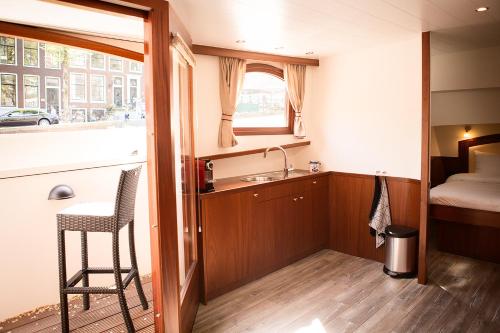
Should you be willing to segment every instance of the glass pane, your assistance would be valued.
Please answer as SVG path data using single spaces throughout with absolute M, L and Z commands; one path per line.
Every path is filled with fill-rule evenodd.
M 23 57 L 24 65 L 27 66 L 38 66 L 38 42 L 30 41 L 26 41 L 26 39 L 23 43 L 24 47 Z
M 105 89 L 104 76 L 101 76 L 91 75 L 91 100 L 95 102 L 104 102 L 105 98 Z
M 268 73 L 256 72 L 246 73 L 243 88 L 239 98 L 237 110 L 233 118 L 233 127 L 288 127 L 288 116 L 286 104 L 286 91 L 285 82 L 281 79 Z
M 105 68 L 105 57 L 103 54 L 97 53 L 92 53 L 91 58 L 91 67 L 94 69 L 100 69 L 104 70 Z
M 47 77 L 46 80 L 46 85 L 52 87 L 59 87 L 59 79 L 57 78 L 53 78 Z
M 113 71 L 122 71 L 123 67 L 123 63 L 121 59 L 114 58 L 110 58 L 109 60 L 110 64 L 110 70 Z
M 60 69 L 63 61 L 65 57 L 65 52 L 64 47 L 56 45 L 46 44 L 45 45 L 45 67 L 51 69 Z
M 7 64 L 12 65 L 16 63 L 16 59 L 15 38 L 5 37 L 0 37 L 0 64 Z
M 9 74 L 1 74 L 0 84 L 1 88 L 0 105 L 2 107 L 13 107 L 17 105 L 16 90 L 16 76 Z
M 86 62 L 87 52 L 81 50 L 73 49 L 69 49 L 69 63 L 70 67 L 79 68 L 86 68 Z

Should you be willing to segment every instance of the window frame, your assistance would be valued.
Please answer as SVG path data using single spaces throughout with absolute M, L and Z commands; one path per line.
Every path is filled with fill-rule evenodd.
M 57 63 L 57 67 L 48 66 L 47 61 L 48 63 L 48 59 L 52 59 L 53 55 L 48 49 L 49 49 L 54 46 L 59 47 L 61 47 L 60 46 L 50 43 L 44 43 L 44 67 L 45 69 L 56 70 L 61 70 L 62 68 L 62 62 L 58 59 Z
M 108 71 L 110 72 L 119 73 L 123 73 L 124 69 L 124 61 L 122 58 L 113 56 L 109 56 L 108 59 Z M 118 60 L 119 62 L 120 60 L 121 66 L 120 70 L 115 70 L 111 68 L 112 62 L 114 60 Z
M 18 39 L 19 38 L 6 35 L 0 35 L 0 37 L 10 38 L 14 39 L 14 62 L 13 64 L 7 63 L 0 63 L 0 65 L 5 66 L 17 66 L 18 64 L 18 58 L 17 60 L 18 54 L 18 47 L 17 42 L 18 44 Z M 13 46 L 7 45 L 5 46 L 7 47 L 11 47 Z
M 288 127 L 233 127 L 233 131 L 236 136 L 259 135 L 278 135 L 293 134 L 294 116 L 294 110 L 289 100 L 287 92 L 285 95 L 286 112 L 288 113 Z M 267 64 L 259 63 L 251 63 L 246 65 L 246 73 L 259 72 L 269 74 L 284 80 L 284 73 L 283 69 Z
M 112 103 L 114 107 L 122 109 L 126 106 L 125 86 L 125 77 L 122 75 L 112 75 L 112 99 L 111 103 Z M 121 106 L 117 106 L 115 103 L 115 96 L 114 94 L 115 88 L 120 88 L 122 93 L 121 94 L 122 98 L 121 99 Z M 122 83 L 121 85 L 116 85 L 115 82 L 115 78 L 120 78 Z
M 22 41 L 22 55 L 23 67 L 30 68 L 40 68 L 40 42 L 23 38 Z M 37 47 L 36 46 L 37 52 L 37 64 L 35 65 L 27 65 L 25 61 L 25 54 L 26 48 L 25 43 L 26 41 L 36 43 Z M 30 48 L 28 49 L 32 49 L 34 48 Z
M 90 68 L 91 70 L 100 71 L 106 71 L 106 55 L 102 53 L 98 52 L 90 52 L 89 58 L 90 62 Z M 103 57 L 103 64 L 102 68 L 94 66 L 93 58 L 91 57 L 95 54 L 102 55 Z
M 68 60 L 68 67 L 71 69 L 88 69 L 88 61 L 89 63 L 88 51 L 83 50 L 77 48 L 69 47 L 68 54 L 69 59 Z M 73 63 L 72 62 L 73 58 L 75 55 L 84 56 L 84 64 L 80 66 Z
M 0 109 L 4 109 L 2 110 L 13 108 L 19 108 L 19 94 L 18 90 L 19 88 L 18 75 L 17 73 L 1 72 L 0 73 Z M 15 77 L 15 105 L 13 106 L 2 106 L 2 102 L 1 91 L 2 86 L 1 77 L 3 75 L 14 75 Z
M 87 101 L 87 96 L 88 92 L 87 91 L 88 87 L 87 82 L 87 75 L 86 73 L 76 72 L 71 72 L 70 70 L 69 77 L 70 77 L 69 84 L 69 88 L 70 102 L 75 103 L 86 103 Z M 76 76 L 79 75 L 83 75 L 84 79 L 84 96 L 82 100 L 76 99 L 74 99 L 72 77 Z
M 23 74 L 23 103 L 24 109 L 35 109 L 39 110 L 41 107 L 41 84 L 40 75 L 32 74 Z M 26 81 L 26 77 L 36 77 L 37 79 L 37 106 L 31 107 L 33 106 L 27 106 L 27 97 L 26 88 L 27 86 Z M 35 87 L 32 85 L 30 85 L 30 87 Z
M 90 103 L 95 104 L 106 104 L 107 97 L 107 95 L 106 75 L 102 74 L 90 74 L 89 80 L 90 96 Z M 98 77 L 102 78 L 102 83 L 103 83 L 102 87 L 103 91 L 103 100 L 95 100 L 93 94 L 93 78 L 97 78 Z
M 50 113 L 48 107 L 48 90 L 51 89 L 57 89 L 58 91 L 58 105 L 59 109 L 58 112 L 62 111 L 61 110 L 62 105 L 61 94 L 61 79 L 60 77 L 50 76 L 45 76 L 44 80 L 45 86 L 45 108 L 47 113 Z M 58 86 L 52 86 L 47 84 L 48 79 L 57 79 L 58 83 Z

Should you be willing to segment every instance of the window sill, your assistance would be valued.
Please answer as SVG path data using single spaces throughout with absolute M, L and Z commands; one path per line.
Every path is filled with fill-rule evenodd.
M 273 127 L 265 128 L 261 128 L 249 127 L 247 128 L 234 128 L 233 131 L 236 136 L 260 135 L 282 135 L 293 134 L 293 129 L 287 127 L 271 128 Z

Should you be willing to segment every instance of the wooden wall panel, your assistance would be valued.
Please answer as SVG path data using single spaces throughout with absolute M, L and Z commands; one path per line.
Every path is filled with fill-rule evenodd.
M 374 188 L 374 176 L 334 172 L 330 177 L 330 249 L 361 257 L 383 262 L 385 253 L 383 247 L 375 249 L 375 238 L 370 235 L 368 223 Z M 420 181 L 403 178 L 387 177 L 391 208 L 392 224 L 404 225 L 419 229 Z

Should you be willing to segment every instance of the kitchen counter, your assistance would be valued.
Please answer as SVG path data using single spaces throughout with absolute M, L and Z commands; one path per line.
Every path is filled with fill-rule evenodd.
M 214 185 L 215 191 L 200 194 L 201 199 L 224 193 L 242 190 L 245 190 L 251 187 L 263 187 L 277 184 L 278 183 L 284 183 L 292 181 L 326 175 L 330 174 L 330 171 L 325 171 L 312 173 L 307 170 L 296 169 L 292 171 L 285 178 L 281 174 L 281 179 L 270 181 L 261 182 L 259 181 L 245 181 L 241 179 L 250 176 L 274 173 L 278 174 L 280 172 L 266 172 L 250 175 L 245 175 L 241 176 L 218 179 L 215 180 Z

